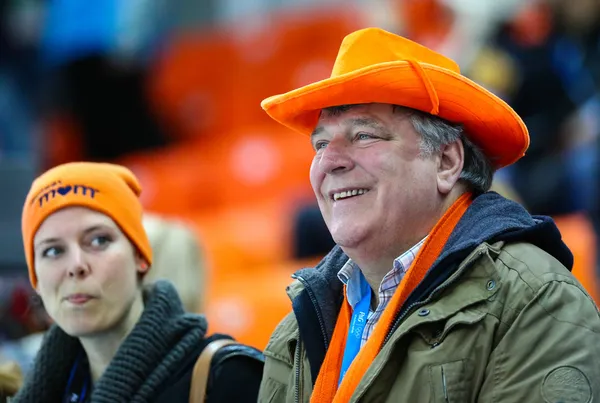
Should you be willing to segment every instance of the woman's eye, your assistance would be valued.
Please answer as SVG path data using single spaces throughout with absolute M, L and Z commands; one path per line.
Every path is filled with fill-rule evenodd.
M 44 249 L 42 253 L 43 258 L 44 257 L 53 258 L 58 256 L 61 251 L 60 248 L 56 247 L 49 247 L 45 249 Z
M 110 241 L 109 237 L 105 236 L 95 236 L 91 241 L 91 245 L 94 247 L 101 247 L 109 243 Z

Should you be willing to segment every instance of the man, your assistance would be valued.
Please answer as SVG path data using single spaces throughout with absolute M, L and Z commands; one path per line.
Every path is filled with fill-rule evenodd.
M 264 353 L 267 358 L 259 402 L 519 402 L 600 401 L 600 315 L 590 297 L 569 272 L 573 258 L 551 219 L 531 216 L 519 205 L 489 191 L 494 170 L 510 164 L 522 157 L 530 141 L 523 121 L 503 101 L 461 75 L 455 62 L 415 43 L 379 29 L 368 28 L 351 34 L 343 41 L 330 78 L 263 101 L 263 107 L 271 117 L 290 128 L 310 136 L 315 152 L 310 177 L 320 209 L 337 245 L 316 268 L 300 270 L 288 290 L 294 309 L 277 327 Z

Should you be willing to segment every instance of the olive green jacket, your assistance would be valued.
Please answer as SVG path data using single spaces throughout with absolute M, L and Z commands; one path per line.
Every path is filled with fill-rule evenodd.
M 600 314 L 594 302 L 569 271 L 573 260 L 552 220 L 544 217 L 530 217 L 520 206 L 489 192 L 476 199 L 456 228 L 440 257 L 400 311 L 384 345 L 353 394 L 353 402 L 600 402 Z M 277 327 L 265 351 L 266 363 L 258 402 L 308 402 L 334 328 L 342 299 L 341 284 L 335 275 L 348 258 L 336 247 L 316 268 L 300 270 L 288 290 L 294 309 Z

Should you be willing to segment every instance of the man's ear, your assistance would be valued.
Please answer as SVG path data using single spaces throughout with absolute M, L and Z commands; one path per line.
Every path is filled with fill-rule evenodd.
M 438 160 L 437 183 L 439 192 L 443 194 L 448 194 L 453 189 L 459 178 L 464 165 L 464 147 L 461 139 L 454 142 L 443 146 L 442 147 Z

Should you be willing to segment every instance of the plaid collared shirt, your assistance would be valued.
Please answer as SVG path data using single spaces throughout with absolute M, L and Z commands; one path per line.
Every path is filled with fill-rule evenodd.
M 394 260 L 393 267 L 391 271 L 386 274 L 380 285 L 378 294 L 379 298 L 379 305 L 374 311 L 370 309 L 365 327 L 362 334 L 361 347 L 365 344 L 367 340 L 373 332 L 377 323 L 410 266 L 424 242 L 426 237 L 410 249 Z M 356 305 L 361 299 L 360 268 L 349 259 L 338 273 L 338 277 L 347 287 L 347 296 L 350 306 L 354 309 Z

